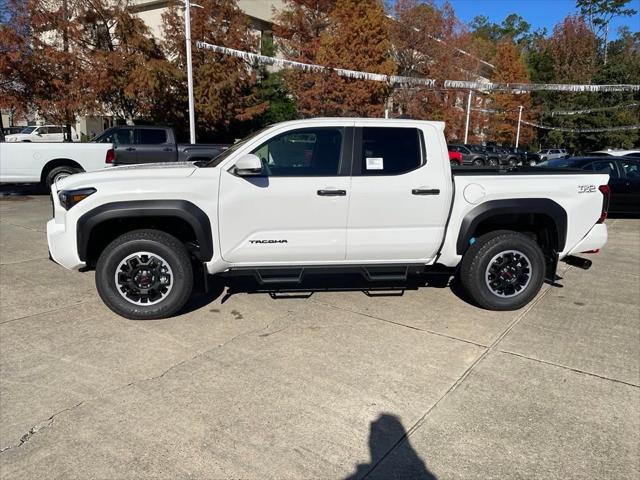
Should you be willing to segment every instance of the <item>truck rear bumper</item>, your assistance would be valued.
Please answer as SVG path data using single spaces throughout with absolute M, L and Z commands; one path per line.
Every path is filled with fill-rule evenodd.
M 602 248 L 607 243 L 608 235 L 607 226 L 603 223 L 601 224 L 596 224 L 579 243 L 566 254 L 576 254 L 584 252 L 588 252 Z

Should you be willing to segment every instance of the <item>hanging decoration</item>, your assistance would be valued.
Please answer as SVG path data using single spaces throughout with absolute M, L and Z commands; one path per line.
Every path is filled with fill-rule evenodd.
M 552 130 L 569 133 L 597 133 L 604 132 L 623 131 L 640 129 L 640 124 L 636 125 L 620 126 L 615 127 L 597 128 L 571 128 L 548 126 L 528 121 L 522 120 L 521 123 L 527 125 L 537 128 L 548 130 Z
M 383 82 L 394 84 L 419 85 L 433 87 L 437 83 L 434 79 L 388 75 L 337 68 L 331 68 L 319 65 L 281 59 L 211 44 L 197 40 L 196 47 L 239 58 L 249 62 L 256 62 L 283 68 L 288 67 L 310 72 L 334 72 L 341 76 L 350 78 Z M 640 85 L 622 84 L 603 85 L 557 84 L 498 83 L 451 80 L 444 80 L 443 87 L 449 89 L 476 90 L 485 92 L 492 91 L 504 91 L 518 94 L 536 91 L 584 92 L 611 92 L 640 91 Z
M 428 86 L 432 86 L 436 83 L 434 79 L 388 75 L 337 68 L 331 68 L 318 65 L 305 63 L 272 57 L 210 44 L 200 41 L 195 43 L 197 48 L 209 50 L 242 59 L 248 62 L 257 62 L 273 66 L 284 68 L 286 67 L 298 69 L 308 72 L 330 72 L 332 71 L 341 76 L 349 78 L 382 82 L 393 84 L 408 84 Z
M 603 85 L 593 85 L 587 84 L 583 85 L 577 84 L 540 84 L 506 83 L 476 82 L 470 81 L 444 80 L 444 88 L 470 89 L 484 91 L 506 91 L 517 94 L 526 93 L 534 91 L 550 91 L 573 92 L 611 92 L 634 91 L 640 91 L 640 85 L 621 84 Z
M 551 116 L 560 115 L 575 115 L 592 113 L 597 112 L 614 110 L 621 109 L 629 109 L 634 108 L 640 106 L 640 103 L 632 103 L 630 104 L 619 105 L 608 107 L 602 107 L 589 109 L 575 110 L 555 110 L 550 112 Z

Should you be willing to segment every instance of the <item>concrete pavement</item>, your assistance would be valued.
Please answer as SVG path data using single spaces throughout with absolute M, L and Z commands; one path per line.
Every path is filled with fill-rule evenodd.
M 610 243 L 587 272 L 563 266 L 563 288 L 545 287 L 534 303 L 517 312 L 487 312 L 465 303 L 447 288 L 421 288 L 397 297 L 369 297 L 360 292 L 319 292 L 307 299 L 271 299 L 268 295 L 238 293 L 221 304 L 221 298 L 198 298 L 187 312 L 173 319 L 139 322 L 122 319 L 103 306 L 94 290 L 93 273 L 68 272 L 47 260 L 44 224 L 51 213 L 48 197 L 0 198 L 0 477 L 5 478 L 276 478 L 635 478 L 640 475 L 640 220 L 609 220 Z

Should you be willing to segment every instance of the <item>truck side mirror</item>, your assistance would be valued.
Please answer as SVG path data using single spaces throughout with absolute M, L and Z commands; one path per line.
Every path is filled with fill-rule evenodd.
M 239 159 L 235 164 L 234 173 L 239 176 L 257 176 L 262 174 L 262 163 L 259 157 L 253 154 L 246 154 Z

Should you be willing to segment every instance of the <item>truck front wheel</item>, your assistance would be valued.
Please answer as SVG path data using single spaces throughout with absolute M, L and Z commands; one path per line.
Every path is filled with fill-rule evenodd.
M 193 273 L 190 258 L 184 245 L 176 238 L 162 231 L 148 229 L 128 232 L 118 237 L 107 246 L 99 257 L 96 267 L 96 284 L 99 295 L 106 305 L 114 312 L 126 318 L 140 320 L 166 318 L 172 316 L 182 308 L 190 297 L 193 285 Z
M 543 252 L 536 242 L 521 233 L 505 230 L 487 233 L 477 239 L 464 255 L 459 270 L 461 284 L 473 301 L 483 308 L 491 310 L 516 310 L 529 303 L 540 291 L 544 278 L 545 262 Z

